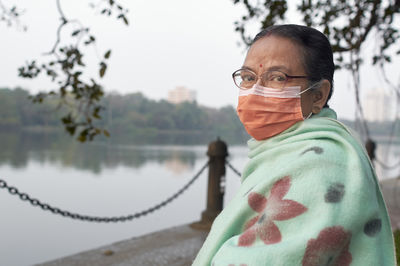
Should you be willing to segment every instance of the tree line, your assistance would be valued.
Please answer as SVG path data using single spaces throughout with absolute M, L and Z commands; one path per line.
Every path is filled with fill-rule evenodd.
M 219 137 L 231 143 L 243 143 L 249 138 L 238 118 L 235 110 L 231 105 L 219 108 L 213 108 L 202 106 L 195 102 L 185 102 L 178 104 L 173 104 L 163 100 L 153 100 L 146 98 L 143 94 L 138 92 L 124 95 L 113 93 L 104 96 L 101 103 L 104 108 L 99 113 L 100 119 L 96 120 L 97 126 L 105 128 L 111 133 L 110 139 L 102 136 L 101 140 L 109 139 L 113 141 L 127 141 L 135 143 L 206 143 L 211 140 Z M 61 131 L 62 127 L 61 117 L 65 116 L 65 107 L 59 106 L 58 99 L 47 98 L 42 104 L 33 104 L 28 91 L 20 88 L 13 89 L 3 88 L 0 92 L 0 129 L 7 130 L 21 129 L 32 131 Z

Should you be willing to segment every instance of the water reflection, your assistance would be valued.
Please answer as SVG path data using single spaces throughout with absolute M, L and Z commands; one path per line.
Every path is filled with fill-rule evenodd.
M 177 174 L 182 173 L 193 168 L 197 158 L 205 156 L 206 145 L 185 147 L 186 146 L 154 146 L 144 145 L 140 146 L 116 144 L 109 142 L 79 143 L 69 137 L 62 134 L 50 134 L 16 131 L 14 132 L 0 132 L 0 165 L 9 165 L 14 168 L 26 168 L 30 160 L 42 163 L 47 163 L 64 168 L 73 168 L 99 173 L 104 169 L 122 166 L 130 168 L 141 168 L 148 162 L 157 163 L 164 166 L 169 170 Z
M 380 179 L 397 178 L 399 175 L 400 166 L 399 162 L 400 154 L 400 145 L 396 144 L 397 145 L 379 144 L 378 143 L 376 153 L 376 157 L 387 166 L 395 166 L 388 168 L 383 166 L 377 162 L 374 163 L 377 174 Z
M 56 207 L 85 215 L 106 216 L 120 216 L 139 212 L 155 205 L 170 197 L 187 184 L 201 168 L 207 160 L 206 154 L 207 143 L 196 146 L 156 145 L 133 145 L 118 139 L 118 145 L 109 142 L 85 144 L 78 143 L 63 134 L 47 134 L 0 131 L 0 170 L 2 179 L 33 197 Z M 0 224 L 3 229 L 0 244 L 0 265 L 32 265 L 36 263 L 47 261 L 132 237 L 199 220 L 201 213 L 206 208 L 207 184 L 208 177 L 206 171 L 183 194 L 171 203 L 155 212 L 128 223 L 93 224 L 75 221 L 45 212 L 26 203 L 4 191 L 0 195 L 0 211 L 3 215 Z M 230 162 L 241 171 L 246 161 L 247 148 L 243 146 L 229 146 Z M 240 184 L 239 177 L 230 170 L 226 170 L 225 203 L 232 199 Z M 54 245 L 54 239 L 63 239 Z M 22 251 L 25 256 L 19 256 Z

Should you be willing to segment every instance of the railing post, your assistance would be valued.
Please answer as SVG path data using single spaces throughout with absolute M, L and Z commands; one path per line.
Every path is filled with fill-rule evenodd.
M 218 138 L 216 141 L 210 143 L 208 147 L 207 155 L 209 156 L 209 168 L 208 183 L 207 202 L 207 206 L 206 210 L 202 212 L 201 221 L 191 224 L 192 227 L 196 229 L 207 230 L 211 228 L 212 223 L 219 213 L 222 211 L 223 205 L 224 188 L 221 187 L 221 183 L 222 179 L 225 175 L 225 161 L 228 154 L 227 147 L 226 143 Z
M 367 151 L 369 157 L 372 163 L 375 159 L 376 144 L 373 140 L 369 139 L 366 142 L 365 147 Z

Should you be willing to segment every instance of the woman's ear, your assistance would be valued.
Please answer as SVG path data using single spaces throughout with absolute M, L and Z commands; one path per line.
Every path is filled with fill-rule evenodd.
M 313 92 L 313 98 L 312 113 L 314 114 L 318 114 L 322 109 L 326 102 L 328 98 L 331 87 L 330 82 L 327 80 L 325 79 L 321 81 L 321 85 Z

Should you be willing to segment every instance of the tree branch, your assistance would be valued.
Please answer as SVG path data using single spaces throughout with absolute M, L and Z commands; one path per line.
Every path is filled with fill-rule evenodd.
M 63 22 L 66 23 L 67 21 L 66 17 L 61 7 L 60 0 L 57 0 L 56 2 L 57 8 Z
M 63 21 L 58 27 L 56 35 L 57 37 L 56 41 L 52 48 L 49 52 L 45 53 L 45 55 L 49 55 L 54 53 L 56 50 L 61 41 L 61 31 L 64 26 L 68 23 L 67 20 L 63 20 Z
M 96 120 L 102 119 L 99 113 L 102 108 L 100 101 L 104 94 L 102 86 L 97 82 L 97 78 L 103 78 L 107 68 L 107 61 L 110 56 L 111 50 L 108 50 L 104 55 L 98 58 L 98 63 L 99 71 L 97 77 L 89 78 L 81 78 L 81 76 L 87 76 L 88 69 L 83 61 L 84 53 L 89 44 L 96 49 L 95 38 L 89 31 L 89 28 L 85 27 L 77 20 L 67 18 L 61 5 L 61 0 L 56 0 L 56 5 L 60 20 L 56 34 L 56 39 L 50 51 L 45 54 L 51 56 L 45 63 L 38 63 L 34 60 L 24 66 L 19 68 L 19 76 L 26 78 L 35 78 L 44 73 L 48 77 L 58 86 L 58 91 L 52 91 L 48 93 L 42 92 L 32 97 L 33 102 L 42 102 L 47 96 L 51 95 L 57 97 L 59 102 L 59 107 L 63 105 L 67 108 L 67 112 L 61 119 L 65 129 L 72 137 L 77 132 L 79 141 L 91 140 L 97 135 L 103 133 L 107 135 L 108 131 L 102 130 L 96 126 Z M 117 12 L 117 19 L 121 19 L 127 26 L 128 21 L 124 14 L 128 11 L 114 1 L 109 0 L 100 2 L 105 5 L 106 15 L 110 16 L 113 12 Z M 67 39 L 67 43 L 62 37 L 65 26 L 77 23 L 79 27 L 70 29 L 72 38 Z M 85 36 L 84 43 L 81 42 Z
M 369 33 L 376 24 L 377 22 L 377 11 L 381 2 L 381 0 L 374 0 L 368 25 L 365 28 L 364 33 L 352 47 L 352 49 L 356 49 L 359 50 L 361 46 L 361 45 L 366 39 Z M 359 7 L 360 8 L 359 10 L 362 14 L 363 10 L 360 9 L 363 7 Z

